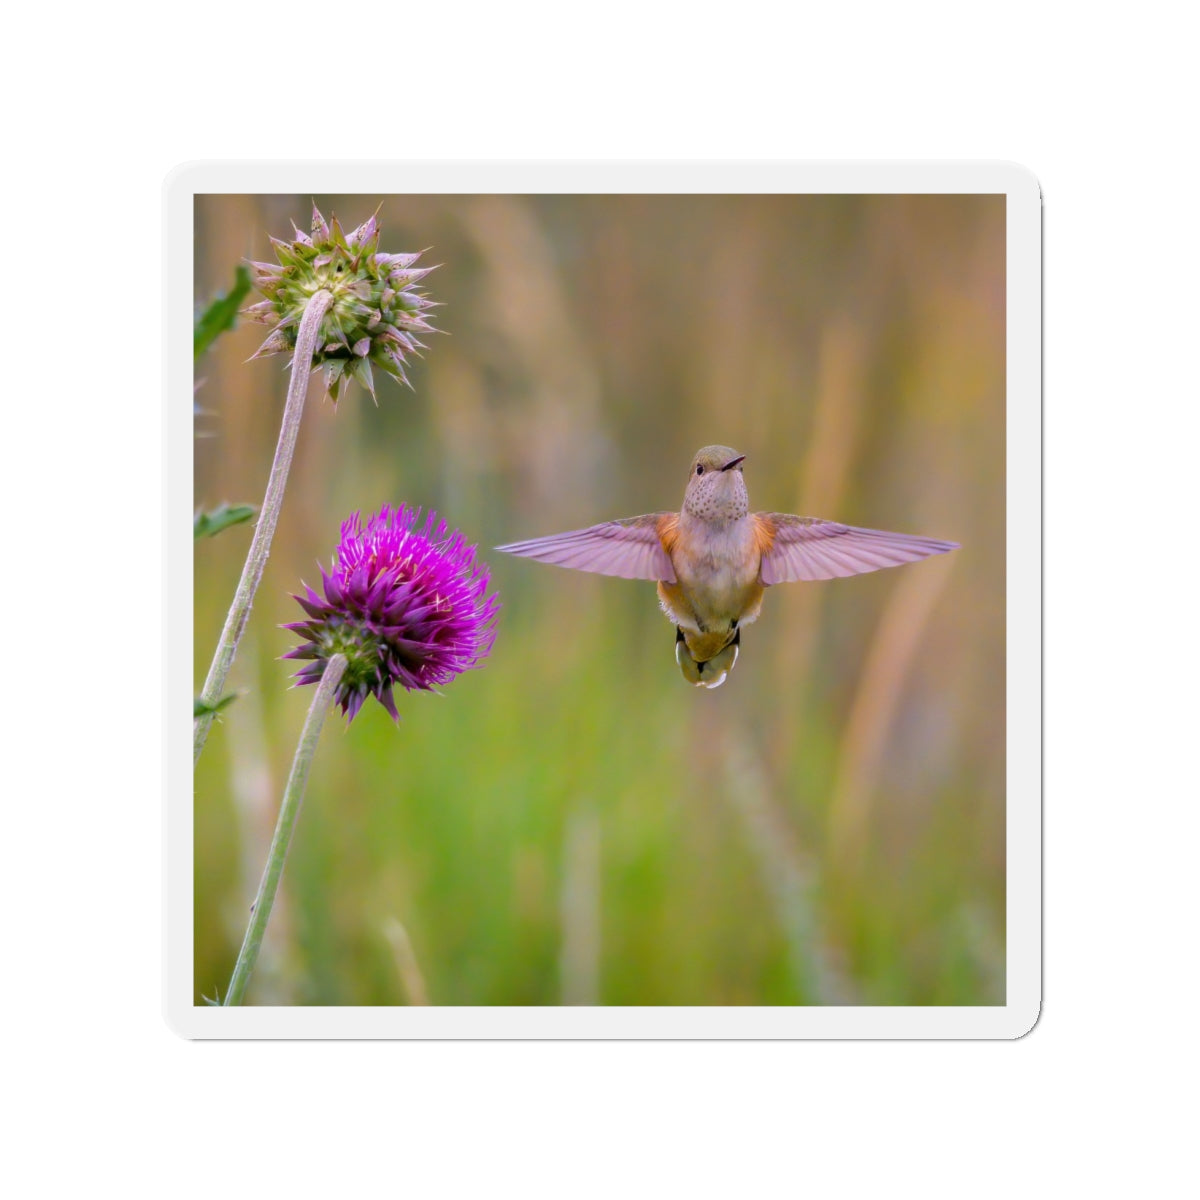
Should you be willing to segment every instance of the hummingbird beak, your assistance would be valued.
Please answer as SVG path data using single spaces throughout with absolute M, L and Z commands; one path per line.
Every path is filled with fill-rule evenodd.
M 743 462 L 746 456 L 743 454 L 734 458 L 725 464 L 721 469 L 724 472 L 736 467 Z

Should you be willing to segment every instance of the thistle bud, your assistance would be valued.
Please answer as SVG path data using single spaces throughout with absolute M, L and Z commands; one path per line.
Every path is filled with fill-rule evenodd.
M 334 297 L 320 327 L 313 367 L 322 367 L 327 393 L 335 404 L 350 380 L 357 380 L 374 396 L 372 363 L 401 383 L 408 384 L 403 365 L 420 344 L 401 330 L 436 331 L 421 314 L 434 304 L 414 286 L 433 268 L 412 269 L 420 254 L 387 254 L 378 252 L 379 228 L 374 215 L 346 235 L 335 216 L 328 223 L 314 204 L 311 236 L 295 227 L 292 241 L 271 238 L 279 264 L 249 262 L 253 284 L 267 299 L 242 311 L 252 320 L 275 326 L 272 332 L 253 357 L 294 351 L 300 318 L 311 295 L 324 288 Z

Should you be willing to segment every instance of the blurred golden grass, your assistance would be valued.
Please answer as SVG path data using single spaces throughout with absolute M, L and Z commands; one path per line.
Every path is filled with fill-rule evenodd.
M 492 659 L 436 696 L 405 696 L 398 728 L 377 708 L 326 729 L 250 1001 L 261 1004 L 440 1004 L 990 1004 L 1004 1000 L 1004 199 L 977 196 L 414 196 L 382 198 L 385 248 L 429 247 L 439 335 L 411 374 L 414 393 L 381 383 L 378 407 L 356 390 L 334 410 L 312 393 L 272 556 L 231 682 L 247 691 L 215 729 L 196 775 L 195 996 L 225 989 L 308 695 L 287 689 L 289 594 L 331 554 L 342 519 L 388 501 L 430 505 L 482 547 L 505 606 Z M 772 589 L 729 682 L 712 694 L 685 687 L 673 662 L 673 636 L 648 584 L 585 576 L 491 553 L 493 544 L 678 504 L 695 447 L 716 441 L 745 451 L 752 505 L 955 539 L 964 547 L 947 558 L 853 579 Z M 261 330 L 239 326 L 202 360 L 200 402 L 216 435 L 195 442 L 197 504 L 260 500 L 279 422 L 284 378 L 274 362 L 245 363 Z M 307 221 L 308 197 L 210 196 L 197 200 L 197 299 L 225 286 L 240 256 L 267 257 L 267 235 Z M 196 676 L 202 678 L 246 549 L 247 531 L 235 529 L 196 546 Z M 353 225 L 380 196 L 316 196 Z

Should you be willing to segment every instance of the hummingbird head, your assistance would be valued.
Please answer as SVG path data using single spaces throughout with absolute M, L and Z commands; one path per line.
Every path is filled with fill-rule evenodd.
M 737 520 L 749 513 L 749 507 L 742 466 L 745 455 L 729 447 L 716 445 L 705 447 L 698 451 L 691 464 L 684 502 L 684 511 L 697 518 L 717 522 Z

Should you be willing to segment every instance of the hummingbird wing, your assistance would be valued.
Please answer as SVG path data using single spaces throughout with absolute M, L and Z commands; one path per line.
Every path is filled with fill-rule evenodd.
M 816 518 L 777 513 L 759 513 L 754 516 L 762 553 L 761 578 L 764 586 L 793 581 L 810 581 L 851 576 L 918 560 L 958 548 L 958 544 L 924 537 L 855 527 Z
M 496 547 L 497 550 L 556 565 L 623 578 L 675 582 L 676 576 L 669 557 L 664 549 L 663 538 L 678 519 L 678 513 L 663 512 L 608 522 L 581 529 Z

